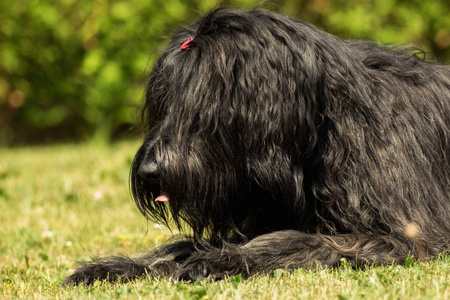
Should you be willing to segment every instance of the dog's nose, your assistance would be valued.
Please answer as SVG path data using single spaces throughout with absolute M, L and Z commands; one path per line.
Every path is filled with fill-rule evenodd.
M 159 177 L 160 179 L 158 168 L 156 162 L 145 162 L 140 165 L 138 172 L 138 175 L 143 179 L 151 183 L 159 183 Z

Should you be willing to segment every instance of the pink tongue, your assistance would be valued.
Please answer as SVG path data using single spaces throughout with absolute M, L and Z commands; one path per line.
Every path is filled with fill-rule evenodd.
M 168 202 L 169 200 L 168 196 L 163 194 L 159 196 L 155 199 L 155 202 Z

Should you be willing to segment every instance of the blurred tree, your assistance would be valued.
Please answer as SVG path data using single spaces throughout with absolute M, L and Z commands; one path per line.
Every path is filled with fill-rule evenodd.
M 146 76 L 156 58 L 167 42 L 167 38 L 160 37 L 170 35 L 182 24 L 190 23 L 203 13 L 218 5 L 231 5 L 246 9 L 256 6 L 261 1 L 245 0 L 132 0 L 128 1 L 114 0 L 2 0 L 0 4 L 0 96 L 0 145 L 91 139 L 105 141 L 124 133 L 130 133 L 130 125 L 134 123 L 139 103 L 142 99 Z M 443 61 L 450 60 L 450 10 L 448 0 L 421 1 L 417 0 L 281 0 L 264 1 L 260 6 L 285 14 L 297 17 L 314 24 L 327 31 L 345 38 L 375 39 L 383 43 L 412 42 L 421 46 Z
M 446 0 L 431 0 L 427 1 L 415 0 L 302 0 L 300 5 L 298 0 L 287 0 L 283 2 L 286 11 L 318 26 L 329 32 L 346 39 L 366 39 L 375 40 L 381 43 L 395 43 L 406 42 L 415 44 L 423 48 L 443 63 L 448 63 L 450 59 L 450 2 Z

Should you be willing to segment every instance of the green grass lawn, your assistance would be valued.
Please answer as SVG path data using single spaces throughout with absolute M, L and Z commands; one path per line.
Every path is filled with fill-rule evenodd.
M 244 281 L 238 276 L 214 283 L 198 282 L 191 284 L 173 282 L 167 279 L 147 279 L 137 282 L 112 284 L 99 282 L 91 287 L 61 287 L 62 282 L 74 269 L 76 260 L 87 260 L 90 254 L 100 256 L 120 253 L 132 255 L 146 251 L 164 242 L 173 234 L 168 230 L 147 222 L 140 214 L 132 201 L 128 187 L 129 170 L 138 142 L 125 142 L 112 145 L 66 145 L 32 148 L 0 149 L 0 298 L 50 299 L 65 298 L 97 299 L 106 298 L 185 299 L 412 299 L 450 299 L 450 257 L 446 256 L 431 262 L 415 262 L 405 266 L 371 267 L 363 271 L 352 269 L 345 265 L 335 270 L 296 271 L 290 274 L 279 271 L 273 277 L 261 276 Z

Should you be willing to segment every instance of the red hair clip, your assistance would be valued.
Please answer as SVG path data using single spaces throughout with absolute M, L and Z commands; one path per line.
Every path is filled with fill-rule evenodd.
M 189 43 L 190 45 L 190 42 L 195 38 L 191 37 L 188 39 L 181 45 L 180 50 L 184 50 L 189 48 L 190 47 Z

